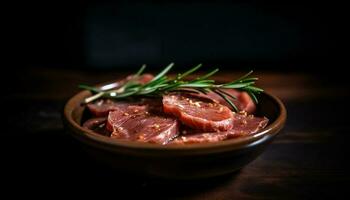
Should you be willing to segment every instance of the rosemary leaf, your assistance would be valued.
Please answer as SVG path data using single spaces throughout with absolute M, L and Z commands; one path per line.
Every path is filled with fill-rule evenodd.
M 141 76 L 147 66 L 143 64 L 136 74 L 122 86 L 116 89 L 111 88 L 107 90 L 102 90 L 98 88 L 85 85 L 79 85 L 79 88 L 85 89 L 95 93 L 95 94 L 85 99 L 84 103 L 89 103 L 101 98 L 107 98 L 120 99 L 135 96 L 145 96 L 152 97 L 159 96 L 171 92 L 184 92 L 201 93 L 206 94 L 211 91 L 215 93 L 225 100 L 235 111 L 239 111 L 231 99 L 236 99 L 236 97 L 223 89 L 236 89 L 247 92 L 256 104 L 258 101 L 256 95 L 264 91 L 260 88 L 254 86 L 258 78 L 254 77 L 249 77 L 253 71 L 251 71 L 239 78 L 230 82 L 222 84 L 215 84 L 215 80 L 207 79 L 217 73 L 219 69 L 214 69 L 208 73 L 191 80 L 184 80 L 184 78 L 197 71 L 202 65 L 200 64 L 188 70 L 183 73 L 179 73 L 175 78 L 168 78 L 166 75 L 174 65 L 174 63 L 170 63 L 149 82 L 143 85 L 137 82 L 137 77 Z
M 184 74 L 178 74 L 180 75 L 176 78 L 178 79 L 180 79 L 178 80 L 182 79 L 187 76 L 198 70 L 202 65 L 203 64 L 198 64 L 198 65 L 183 73 Z
M 135 75 L 136 76 L 140 76 L 142 74 L 146 67 L 146 63 L 145 65 L 144 63 Z
M 152 82 L 157 80 L 162 77 L 173 67 L 174 63 L 170 63 L 169 65 L 158 74 L 149 82 L 152 83 Z
M 213 90 L 213 92 L 215 92 L 217 94 L 227 102 L 237 113 L 239 111 L 236 106 L 232 101 L 227 98 L 228 97 L 223 94 L 218 90 Z
M 82 84 L 81 83 L 78 87 L 82 89 L 85 89 L 95 93 L 97 93 L 101 92 L 101 90 L 97 88 Z
M 217 69 L 215 69 L 212 71 L 202 76 L 197 78 L 197 80 L 202 80 L 206 79 L 210 77 L 219 71 L 218 67 Z

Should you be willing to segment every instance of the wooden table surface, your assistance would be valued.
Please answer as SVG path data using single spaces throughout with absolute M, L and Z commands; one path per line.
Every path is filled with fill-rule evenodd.
M 51 68 L 36 68 L 17 71 L 2 76 L 15 77 L 16 83 L 7 85 L 3 90 L 2 105 L 4 105 L 6 114 L 3 120 L 6 127 L 1 133 L 3 153 L 1 165 L 4 167 L 2 181 L 6 181 L 6 188 L 15 188 L 19 191 L 27 190 L 27 194 L 42 194 L 42 191 L 55 191 L 55 195 L 63 194 L 68 191 L 73 191 L 79 194 L 94 194 L 119 196 L 124 194 L 137 195 L 144 198 L 177 199 L 336 199 L 347 193 L 350 179 L 348 150 L 350 138 L 350 129 L 348 124 L 349 90 L 344 82 L 331 79 L 327 74 L 317 75 L 305 73 L 257 72 L 256 76 L 260 77 L 259 85 L 282 99 L 286 106 L 288 113 L 287 123 L 283 131 L 266 150 L 262 155 L 237 173 L 213 179 L 190 182 L 173 182 L 133 177 L 128 176 L 97 163 L 84 153 L 77 142 L 65 132 L 61 119 L 61 112 L 67 99 L 79 90 L 75 87 L 80 83 L 94 84 L 122 77 L 126 73 L 112 72 L 108 73 Z M 218 75 L 227 78 L 236 77 L 241 73 L 227 72 Z

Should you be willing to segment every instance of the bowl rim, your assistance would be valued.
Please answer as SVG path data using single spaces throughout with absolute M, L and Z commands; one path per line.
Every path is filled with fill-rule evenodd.
M 65 123 L 72 131 L 69 131 L 76 137 L 83 138 L 85 142 L 96 144 L 101 148 L 112 150 L 118 148 L 126 148 L 134 150 L 150 150 L 173 151 L 179 152 L 182 151 L 201 151 L 206 150 L 215 151 L 222 151 L 226 149 L 238 149 L 251 144 L 259 140 L 264 140 L 265 137 L 272 137 L 278 134 L 284 125 L 287 117 L 287 112 L 285 107 L 281 100 L 275 96 L 265 91 L 262 93 L 265 95 L 277 104 L 279 112 L 276 119 L 266 127 L 257 133 L 248 136 L 222 141 L 210 143 L 188 144 L 173 144 L 167 145 L 148 143 L 133 141 L 117 140 L 101 135 L 83 127 L 77 123 L 75 121 L 72 116 L 74 109 L 79 105 L 81 105 L 82 100 L 91 94 L 88 90 L 83 90 L 70 98 L 64 106 L 63 119 Z

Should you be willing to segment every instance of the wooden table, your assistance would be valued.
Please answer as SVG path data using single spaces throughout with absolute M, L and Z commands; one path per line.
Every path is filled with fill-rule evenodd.
M 52 194 L 59 195 L 71 190 L 78 194 L 88 194 L 113 195 L 117 197 L 124 194 L 138 195 L 144 198 L 200 199 L 308 199 L 339 198 L 347 192 L 350 179 L 348 150 L 350 138 L 349 118 L 346 113 L 349 113 L 349 91 L 344 81 L 331 79 L 329 75 L 315 75 L 304 73 L 257 72 L 256 75 L 260 77 L 259 85 L 282 99 L 286 105 L 288 112 L 287 124 L 282 132 L 260 157 L 235 174 L 217 178 L 192 182 L 171 182 L 127 176 L 99 164 L 86 155 L 77 142 L 65 133 L 61 118 L 61 114 L 65 101 L 79 90 L 75 87 L 80 83 L 93 84 L 121 77 L 126 73 L 111 72 L 109 73 L 51 68 L 36 68 L 13 71 L 10 77 L 15 77 L 16 82 L 3 88 L 2 104 L 6 114 L 4 120 L 6 128 L 1 132 L 3 153 L 2 171 L 5 175 L 1 179 L 6 182 L 5 188 L 15 188 L 20 191 L 26 191 L 30 194 L 42 194 L 42 191 L 60 191 Z M 226 78 L 235 77 L 240 73 L 227 72 L 219 75 Z

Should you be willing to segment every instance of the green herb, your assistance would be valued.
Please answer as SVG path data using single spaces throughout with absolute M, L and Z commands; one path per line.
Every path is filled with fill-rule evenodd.
M 184 78 L 197 71 L 202 65 L 200 64 L 178 75 L 174 78 L 167 77 L 166 75 L 174 65 L 174 63 L 170 63 L 149 82 L 145 84 L 141 84 L 137 81 L 139 76 L 141 76 L 146 67 L 144 64 L 136 74 L 122 86 L 118 88 L 113 88 L 106 90 L 102 90 L 98 88 L 85 85 L 80 85 L 79 87 L 90 91 L 95 94 L 85 99 L 85 103 L 89 103 L 100 98 L 122 99 L 125 98 L 139 96 L 160 96 L 172 92 L 186 92 L 203 93 L 214 92 L 225 100 L 235 111 L 239 111 L 233 101 L 236 97 L 226 92 L 224 89 L 236 89 L 247 92 L 256 104 L 258 101 L 256 95 L 264 90 L 254 86 L 258 78 L 250 77 L 253 71 L 251 71 L 243 76 L 233 81 L 222 84 L 215 84 L 215 80 L 208 79 L 220 70 L 216 69 L 206 74 L 191 80 L 185 80 Z

